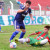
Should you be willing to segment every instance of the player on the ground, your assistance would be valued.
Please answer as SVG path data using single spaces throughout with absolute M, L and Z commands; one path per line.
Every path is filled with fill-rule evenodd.
M 16 25 L 16 30 L 12 35 L 10 39 L 10 43 L 12 39 L 13 41 L 13 39 L 19 32 L 21 28 L 22 33 L 21 31 L 21 33 L 19 39 L 24 37 L 25 33 L 26 33 L 25 26 L 23 22 L 23 21 L 27 14 L 29 14 L 30 18 L 33 20 L 34 20 L 32 15 L 31 12 L 30 4 L 31 6 L 31 1 L 26 1 L 25 6 L 23 5 L 24 6 L 20 6 L 20 8 L 17 12 L 16 17 L 15 15 Z
M 28 38 L 16 39 L 15 38 L 15 42 L 19 42 L 18 41 L 22 43 L 26 42 L 27 43 L 28 43 L 33 46 L 37 46 L 46 44 L 48 41 L 50 45 L 50 36 L 48 34 L 49 29 L 50 31 L 50 26 L 45 26 L 43 32 L 42 30 L 38 31 L 36 31 L 36 32 L 29 35 Z M 30 37 L 32 35 L 36 35 L 36 34 L 38 35 L 34 38 Z

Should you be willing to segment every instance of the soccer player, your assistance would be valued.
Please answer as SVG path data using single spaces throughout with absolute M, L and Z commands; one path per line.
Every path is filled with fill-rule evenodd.
M 1 31 L 1 23 L 0 25 L 0 33 Z
M 46 44 L 48 41 L 50 45 L 50 35 L 49 37 L 48 32 L 50 28 L 50 26 L 45 26 L 43 32 L 42 30 L 38 31 L 35 32 L 29 35 L 28 38 L 16 39 L 15 38 L 15 42 L 19 42 L 18 41 L 22 43 L 26 42 L 27 43 L 28 43 L 33 46 L 40 46 Z M 30 37 L 32 35 L 36 35 L 36 34 L 38 35 L 34 38 Z
M 12 39 L 13 41 L 13 39 L 19 32 L 21 28 L 22 33 L 21 31 L 21 33 L 19 39 L 23 38 L 26 32 L 24 23 L 23 22 L 23 21 L 27 14 L 29 14 L 30 18 L 33 20 L 34 20 L 32 15 L 31 12 L 30 4 L 31 6 L 31 1 L 26 1 L 25 6 L 24 5 L 20 6 L 20 8 L 17 12 L 16 17 L 15 15 L 16 25 L 16 30 L 12 35 L 10 39 L 10 43 Z

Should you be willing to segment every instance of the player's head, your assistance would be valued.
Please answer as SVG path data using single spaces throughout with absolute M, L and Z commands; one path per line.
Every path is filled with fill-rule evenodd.
M 26 1 L 25 5 L 27 9 L 28 8 L 29 8 L 31 4 L 31 1 Z
M 47 33 L 49 31 L 50 27 L 50 26 L 45 26 L 44 28 L 44 32 Z

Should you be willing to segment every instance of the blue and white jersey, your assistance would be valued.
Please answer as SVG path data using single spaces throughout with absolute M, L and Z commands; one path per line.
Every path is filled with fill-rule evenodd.
M 15 20 L 19 22 L 22 22 L 27 14 L 31 14 L 31 8 L 28 8 L 28 10 L 20 13 L 17 13 L 15 17 Z M 24 5 L 20 5 L 20 9 L 23 10 L 24 10 L 25 6 Z

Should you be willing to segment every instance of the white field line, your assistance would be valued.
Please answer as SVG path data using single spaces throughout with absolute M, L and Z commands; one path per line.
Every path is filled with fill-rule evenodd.
M 10 33 L 0 33 L 1 34 L 12 34 L 14 32 Z M 32 31 L 26 31 L 26 33 L 29 32 L 34 32 Z

